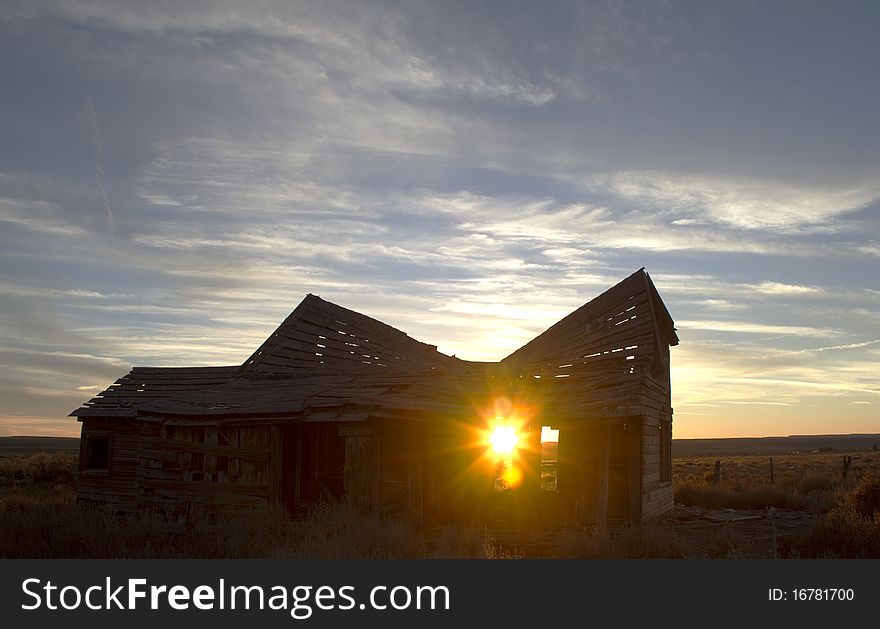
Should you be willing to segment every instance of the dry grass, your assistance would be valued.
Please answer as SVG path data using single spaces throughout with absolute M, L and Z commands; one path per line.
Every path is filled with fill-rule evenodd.
M 852 453 L 852 465 L 844 480 L 842 453 L 817 452 L 773 457 L 775 482 L 771 486 L 769 474 L 769 457 L 743 456 L 680 459 L 675 461 L 676 501 L 688 505 L 711 508 L 758 509 L 770 507 L 794 509 L 810 509 L 815 515 L 815 523 L 810 530 L 787 539 L 774 540 L 772 556 L 816 558 L 880 558 L 880 452 Z M 710 556 L 749 556 L 749 540 L 745 539 L 719 540 Z M 722 476 L 719 485 L 712 484 L 715 460 L 721 460 Z M 735 530 L 731 529 L 724 534 L 736 536 Z
M 863 518 L 869 519 L 876 518 L 880 513 L 880 472 L 872 472 L 864 476 L 854 490 L 845 498 L 845 506 L 856 514 Z
M 593 559 L 655 559 L 659 558 L 674 559 L 686 557 L 686 550 L 678 536 L 668 527 L 648 525 L 616 531 L 597 531 L 590 529 L 573 530 L 558 537 L 549 555 L 556 558 Z
M 98 508 L 86 508 L 69 501 L 42 501 L 38 495 L 35 500 L 4 501 L 0 516 L 0 557 L 57 558 L 298 558 L 321 559 L 354 558 L 437 558 L 494 557 L 494 553 L 484 531 L 473 529 L 448 529 L 425 535 L 403 521 L 382 521 L 357 514 L 341 504 L 323 505 L 302 521 L 291 522 L 283 511 L 272 509 L 254 510 L 238 516 L 197 520 L 184 528 L 172 526 L 156 514 L 140 513 L 134 516 L 119 517 Z
M 290 521 L 282 510 L 268 508 L 224 517 L 195 519 L 185 527 L 171 525 L 158 514 L 146 512 L 128 517 L 118 517 L 105 510 L 77 505 L 75 501 L 76 458 L 68 455 L 37 455 L 25 458 L 0 459 L 0 557 L 60 558 L 430 558 L 498 557 L 498 553 L 484 529 L 452 528 L 421 532 L 405 521 L 376 519 L 357 514 L 341 504 L 321 504 L 302 521 Z
M 71 558 L 515 558 L 523 554 L 514 546 L 499 543 L 488 530 L 472 528 L 417 529 L 406 521 L 377 519 L 360 515 L 340 504 L 320 504 L 302 521 L 290 521 L 281 510 L 265 509 L 214 519 L 199 519 L 182 528 L 170 525 L 157 514 L 145 513 L 121 518 L 99 508 L 88 508 L 75 504 L 76 457 L 56 454 L 0 460 L 0 557 Z M 811 530 L 791 539 L 756 540 L 734 525 L 702 532 L 698 543 L 662 524 L 599 533 L 589 529 L 571 529 L 559 534 L 541 555 L 560 558 L 805 557 L 880 557 L 880 456 L 876 453 L 853 454 L 853 465 L 846 483 L 840 480 L 840 455 L 773 456 L 777 483 L 770 485 L 767 457 L 727 457 L 722 460 L 722 482 L 715 486 L 710 481 L 715 459 L 683 459 L 675 461 L 676 501 L 712 508 L 763 509 L 769 507 L 811 509 L 817 518 Z
M 673 471 L 676 489 L 675 498 L 678 503 L 709 508 L 762 509 L 770 507 L 789 509 L 809 509 L 817 513 L 829 512 L 842 495 L 854 487 L 858 478 L 880 468 L 880 452 L 852 453 L 852 465 L 845 481 L 842 477 L 843 462 L 841 453 L 816 452 L 773 456 L 774 479 L 771 485 L 769 456 L 689 457 L 675 460 Z M 714 468 L 716 460 L 721 462 L 721 481 L 714 485 Z
M 730 508 L 735 509 L 765 509 L 771 507 L 787 509 L 808 509 L 808 503 L 803 497 L 783 490 L 777 487 L 768 485 L 749 489 L 739 489 L 722 486 L 715 486 L 704 483 L 694 484 L 676 485 L 675 496 L 676 502 L 688 506 L 698 506 L 714 509 Z
M 723 485 L 735 491 L 741 491 L 770 484 L 770 456 L 723 456 L 719 457 L 686 457 L 675 459 L 673 463 L 673 475 L 677 485 L 710 483 L 713 478 L 715 461 L 721 461 L 721 479 Z M 785 491 L 796 493 L 799 487 L 808 479 L 824 479 L 824 484 L 837 486 L 841 481 L 842 471 L 842 453 L 819 452 L 773 455 L 774 480 L 773 485 Z M 880 470 L 880 452 L 869 451 L 852 453 L 852 464 L 848 476 L 850 480 L 860 477 L 873 470 Z
M 823 517 L 809 533 L 794 541 L 791 555 L 801 557 L 824 558 L 880 558 L 880 473 L 871 472 L 864 475 L 853 490 L 843 495 L 830 512 Z
M 53 483 L 70 484 L 76 482 L 78 458 L 71 454 L 49 454 L 42 452 L 26 457 L 20 457 L 0 458 L 0 488 L 20 485 Z

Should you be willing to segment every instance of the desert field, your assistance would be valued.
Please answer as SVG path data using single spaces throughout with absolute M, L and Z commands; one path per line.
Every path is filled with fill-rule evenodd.
M 691 456 L 674 458 L 673 464 L 676 510 L 664 523 L 690 548 L 690 555 L 748 558 L 811 558 L 838 557 L 855 558 L 880 557 L 880 452 L 872 449 L 865 451 L 814 451 L 768 455 Z
M 697 457 L 680 457 L 673 460 L 673 476 L 676 486 L 676 502 L 706 506 L 749 508 L 784 507 L 820 509 L 829 506 L 835 492 L 851 490 L 860 478 L 880 470 L 880 451 L 860 452 L 811 452 L 768 456 L 753 455 Z M 715 484 L 715 462 L 719 463 L 720 477 Z M 850 464 L 844 477 L 844 457 L 849 457 Z
M 510 558 L 531 557 L 582 558 L 880 558 L 880 452 L 873 450 L 842 452 L 819 451 L 773 455 L 773 478 L 771 484 L 769 455 L 687 456 L 674 458 L 675 511 L 657 522 L 637 527 L 597 531 L 587 527 L 562 527 L 520 531 L 493 530 L 487 527 L 436 527 L 417 529 L 406 521 L 377 519 L 359 515 L 340 504 L 322 504 L 303 520 L 292 521 L 280 510 L 266 509 L 220 520 L 200 518 L 184 526 L 167 524 L 158 514 L 142 513 L 135 517 L 118 517 L 101 509 L 80 507 L 75 503 L 77 456 L 67 446 L 51 452 L 30 453 L 19 447 L 0 456 L 0 557 L 73 558 L 212 558 Z M 851 460 L 844 479 L 844 456 Z M 721 472 L 716 480 L 716 460 Z

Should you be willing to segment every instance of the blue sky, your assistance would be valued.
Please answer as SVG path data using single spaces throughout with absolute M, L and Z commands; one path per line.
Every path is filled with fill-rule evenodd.
M 676 437 L 880 432 L 880 64 L 880 6 L 873 2 L 403 2 L 6 2 L 0 15 L 0 434 L 76 434 L 79 426 L 65 415 L 135 365 L 240 364 L 308 292 L 372 315 L 462 358 L 499 360 L 573 309 L 644 265 L 677 323 L 682 344 L 672 351 Z

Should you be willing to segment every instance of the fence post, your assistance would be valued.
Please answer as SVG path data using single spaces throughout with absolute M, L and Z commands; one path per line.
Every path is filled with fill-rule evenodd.
M 770 467 L 770 478 L 771 484 L 775 484 L 774 473 L 773 462 L 773 458 L 772 455 L 769 459 Z
M 852 461 L 852 457 L 847 455 L 843 455 L 843 461 L 842 480 L 846 480 Z
M 721 464 L 720 460 L 716 460 L 714 470 L 713 485 L 717 485 L 720 483 L 721 475 Z

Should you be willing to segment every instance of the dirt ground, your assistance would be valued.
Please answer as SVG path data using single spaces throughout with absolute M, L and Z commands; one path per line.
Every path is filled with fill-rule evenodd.
M 663 521 L 663 526 L 668 526 L 682 542 L 688 558 L 711 557 L 752 558 L 776 558 L 786 554 L 787 540 L 809 531 L 815 524 L 816 515 L 809 511 L 773 508 L 748 510 L 724 509 L 712 509 L 676 505 L 674 512 Z
M 618 558 L 649 558 L 658 556 L 683 559 L 718 558 L 766 559 L 789 557 L 789 540 L 806 533 L 814 526 L 816 515 L 811 511 L 773 508 L 763 509 L 713 509 L 676 505 L 675 510 L 661 520 L 640 529 L 609 527 L 604 534 L 584 527 L 542 527 L 527 531 L 504 528 L 488 528 L 487 535 L 494 547 L 492 553 L 499 557 L 524 558 Z

